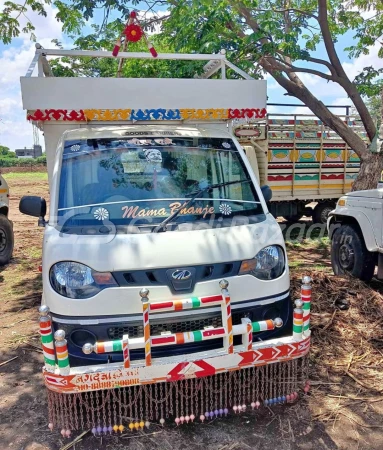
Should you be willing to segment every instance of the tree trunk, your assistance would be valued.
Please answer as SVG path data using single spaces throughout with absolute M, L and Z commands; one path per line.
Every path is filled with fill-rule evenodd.
M 372 189 L 376 189 L 379 182 L 381 178 L 381 173 L 383 169 L 383 153 L 373 153 L 369 152 L 361 158 L 360 170 L 356 179 L 352 186 L 352 191 Z
M 288 94 L 297 98 L 313 112 L 326 125 L 337 133 L 360 158 L 360 170 L 351 190 L 358 190 L 375 189 L 380 179 L 383 168 L 383 153 L 372 153 L 360 136 L 351 129 L 342 119 L 331 112 L 304 84 L 295 71 L 290 71 L 288 66 L 284 67 L 280 60 L 269 54 L 265 54 L 257 63 L 267 72 L 286 90 Z M 320 26 L 323 40 L 331 66 L 330 67 L 332 80 L 342 86 L 345 91 L 351 99 L 360 115 L 368 136 L 371 142 L 376 138 L 376 126 L 361 96 L 354 85 L 347 76 L 336 51 L 328 20 L 328 0 L 318 0 L 318 15 L 317 19 Z M 260 28 L 256 18 L 242 1 L 236 0 L 231 0 L 230 3 L 244 19 L 246 23 L 255 33 L 259 33 Z M 268 44 L 267 39 L 262 37 L 257 40 L 262 44 Z M 288 25 L 289 14 L 285 14 L 286 25 Z M 383 152 L 383 142 L 380 148 Z

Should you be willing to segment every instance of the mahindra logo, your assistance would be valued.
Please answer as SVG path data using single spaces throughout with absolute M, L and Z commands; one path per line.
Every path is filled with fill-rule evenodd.
M 190 271 L 188 270 L 179 269 L 179 270 L 174 271 L 171 275 L 174 280 L 183 281 L 188 280 L 191 276 L 192 275 Z

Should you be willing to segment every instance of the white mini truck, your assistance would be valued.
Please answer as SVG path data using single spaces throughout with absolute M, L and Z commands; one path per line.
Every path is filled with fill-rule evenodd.
M 328 231 L 332 242 L 331 255 L 332 267 L 336 275 L 348 274 L 364 281 L 369 282 L 374 275 L 376 266 L 378 266 L 377 278 L 383 279 L 383 237 L 382 232 L 383 188 L 351 192 L 340 198 L 335 209 L 330 214 L 328 221 Z
M 46 202 L 40 197 L 24 197 L 19 204 L 21 212 L 39 217 L 39 224 L 45 226 L 43 256 L 43 291 L 40 326 L 45 362 L 43 373 L 48 392 L 50 428 L 58 427 L 64 436 L 70 436 L 72 430 L 90 427 L 95 434 L 121 432 L 126 428 L 140 429 L 154 421 L 162 424 L 171 416 L 176 423 L 202 421 L 253 407 L 294 401 L 305 374 L 304 358 L 310 346 L 309 318 L 311 292 L 310 279 L 306 278 L 302 290 L 302 300 L 296 302 L 294 328 L 286 250 L 280 228 L 266 207 L 271 193 L 267 186 L 261 188 L 241 147 L 231 132 L 232 120 L 255 120 L 266 115 L 266 82 L 253 80 L 226 60 L 224 55 L 159 55 L 158 58 L 208 60 L 207 72 L 221 71 L 223 79 L 114 79 L 56 78 L 42 75 L 48 64 L 44 55 L 70 55 L 74 52 L 38 49 L 30 70 L 21 80 L 23 103 L 29 119 L 44 131 L 51 193 L 49 219 L 45 220 Z M 224 79 L 227 64 L 247 79 L 241 81 Z M 120 53 L 119 58 L 148 58 L 147 54 Z M 83 52 L 84 56 L 111 57 L 111 53 Z M 39 77 L 30 77 L 36 62 L 40 70 Z

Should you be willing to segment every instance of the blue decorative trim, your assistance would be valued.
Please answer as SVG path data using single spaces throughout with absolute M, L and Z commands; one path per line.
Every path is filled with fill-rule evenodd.
M 176 109 L 148 109 L 144 110 L 140 109 L 136 110 L 132 109 L 130 117 L 130 120 L 144 121 L 145 120 L 181 120 L 180 110 Z

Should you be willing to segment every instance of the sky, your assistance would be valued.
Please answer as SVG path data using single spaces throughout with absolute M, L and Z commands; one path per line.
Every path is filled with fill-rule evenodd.
M 12 150 L 33 146 L 33 134 L 32 125 L 26 121 L 26 115 L 22 108 L 20 85 L 20 77 L 25 75 L 34 55 L 35 43 L 30 41 L 29 35 L 22 35 L 9 45 L 0 44 L 0 65 L 2 69 L 0 73 L 0 145 L 5 145 Z M 63 34 L 61 25 L 55 18 L 57 11 L 52 5 L 46 5 L 47 17 L 42 17 L 31 11 L 28 16 L 36 28 L 37 41 L 45 48 L 53 48 L 52 39 L 58 39 L 67 48 L 71 48 L 71 40 Z M 351 105 L 350 101 L 340 86 L 312 75 L 303 73 L 299 75 L 310 90 L 327 105 Z M 351 34 L 342 37 L 337 45 L 339 56 L 344 67 L 352 80 L 364 67 L 371 65 L 377 69 L 383 67 L 383 60 L 378 57 L 379 42 L 372 48 L 369 55 L 363 55 L 356 59 L 350 60 L 342 49 L 350 44 Z M 268 86 L 268 103 L 299 103 L 295 98 L 284 96 L 284 90 L 271 78 L 267 76 Z M 267 110 L 271 113 L 279 112 L 296 114 L 310 112 L 303 108 L 269 106 Z M 324 58 L 324 48 L 319 48 L 316 57 Z M 0 11 L 3 6 L 5 0 L 0 0 Z M 44 148 L 42 134 L 39 133 L 41 143 Z M 344 110 L 338 110 L 341 114 Z

